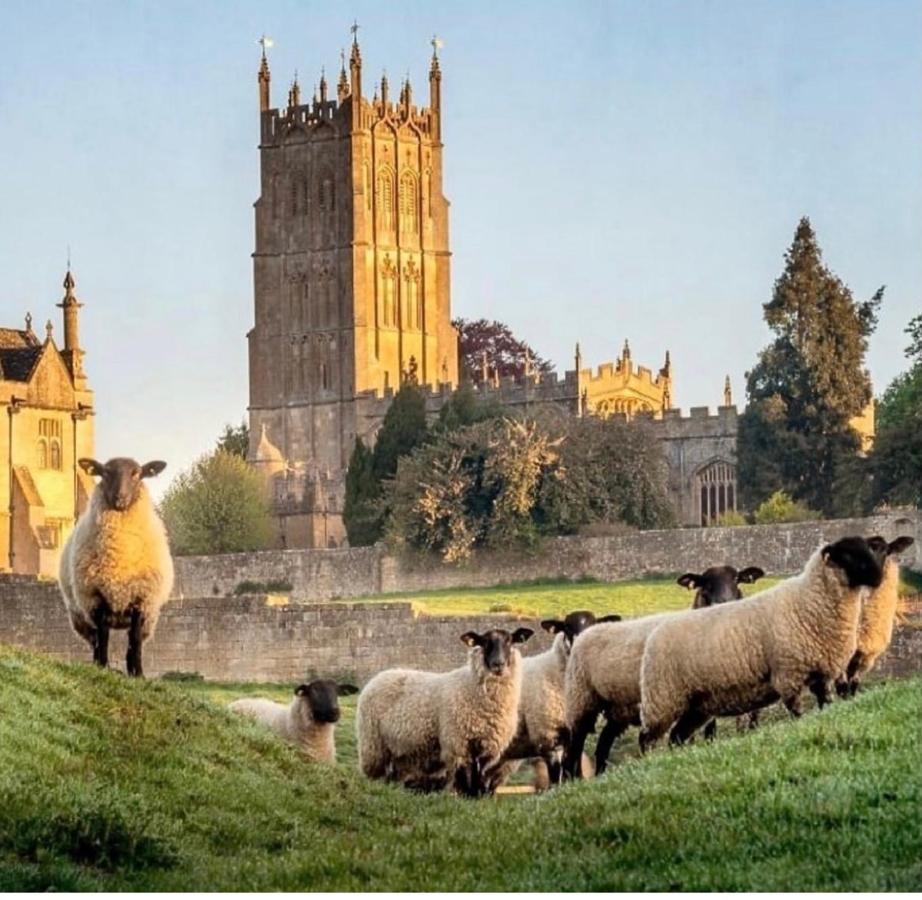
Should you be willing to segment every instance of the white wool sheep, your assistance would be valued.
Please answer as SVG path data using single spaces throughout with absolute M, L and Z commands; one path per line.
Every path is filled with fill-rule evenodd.
M 646 642 L 641 669 L 641 748 L 645 750 L 674 725 L 670 740 L 679 744 L 712 716 L 743 714 L 781 699 L 792 713 L 799 716 L 802 689 L 809 686 L 821 706 L 829 699 L 828 686 L 838 677 L 855 651 L 857 626 L 863 594 L 881 583 L 881 567 L 863 538 L 849 537 L 823 547 L 812 555 L 801 574 L 741 603 L 731 603 L 678 614 L 656 626 Z
M 162 606 L 168 601 L 173 581 L 173 567 L 166 532 L 142 480 L 159 474 L 167 465 L 160 460 L 140 465 L 132 459 L 114 458 L 103 464 L 91 459 L 79 459 L 79 464 L 88 474 L 100 477 L 87 509 L 79 519 L 63 550 L 59 572 L 60 590 L 74 630 L 92 646 L 95 663 L 104 667 L 108 665 L 109 629 L 128 629 L 127 671 L 132 676 L 142 676 L 142 645 L 154 632 Z
M 604 773 L 612 743 L 628 726 L 640 724 L 640 672 L 644 646 L 650 634 L 661 624 L 684 613 L 665 613 L 622 622 L 599 624 L 588 629 L 576 638 L 572 647 L 564 681 L 564 702 L 569 741 L 564 761 L 564 775 L 575 778 L 581 774 L 581 762 L 586 739 L 594 729 L 598 715 L 604 711 L 607 721 L 597 741 L 595 764 L 596 775 Z
M 536 765 L 535 787 L 541 790 L 560 781 L 563 754 L 567 743 L 567 728 L 564 700 L 564 678 L 573 640 L 584 631 L 598 623 L 620 621 L 620 615 L 610 615 L 597 618 L 589 611 L 570 612 L 564 619 L 548 619 L 541 622 L 542 628 L 556 635 L 553 645 L 543 653 L 524 658 L 522 664 L 522 689 L 519 707 L 519 726 L 515 737 L 503 755 L 504 763 L 516 760 L 534 759 L 542 761 L 543 765 Z M 501 783 L 515 768 L 503 765 L 497 771 L 496 784 Z M 585 759 L 583 765 L 584 772 L 591 771 L 591 764 Z
M 461 639 L 471 648 L 467 664 L 444 674 L 405 669 L 385 670 L 370 680 L 360 693 L 355 715 L 360 769 L 370 778 L 385 778 L 431 789 L 451 785 L 459 792 L 473 797 L 489 791 L 491 770 L 497 765 L 517 730 L 522 677 L 522 658 L 516 645 L 525 642 L 534 632 L 522 627 L 511 634 L 503 629 L 465 633 Z
M 347 684 L 339 685 L 331 680 L 316 680 L 296 687 L 292 701 L 286 705 L 262 698 L 246 698 L 234 701 L 228 707 L 231 712 L 250 718 L 269 728 L 286 741 L 296 747 L 309 759 L 316 762 L 331 764 L 336 763 L 335 738 L 335 726 L 340 717 L 339 696 L 356 693 L 358 688 Z
M 857 691 L 863 676 L 870 671 L 890 644 L 899 601 L 899 584 L 900 574 L 897 556 L 914 543 L 913 537 L 903 536 L 888 544 L 882 537 L 871 538 L 867 542 L 883 566 L 883 576 L 880 586 L 869 595 L 862 606 L 857 632 L 857 647 L 845 671 L 836 684 L 837 692 L 842 696 L 853 695 Z

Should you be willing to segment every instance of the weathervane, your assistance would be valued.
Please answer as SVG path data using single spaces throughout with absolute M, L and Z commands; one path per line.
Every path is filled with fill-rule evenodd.
M 357 42 L 357 34 L 360 27 L 356 20 L 354 20 L 353 24 L 350 28 L 350 32 L 352 33 L 354 42 Z
M 274 40 L 270 37 L 269 37 L 264 33 L 261 38 L 257 40 L 257 44 L 261 45 L 262 49 L 263 57 L 266 53 L 266 50 L 274 46 Z
M 430 42 L 433 49 L 433 54 L 436 55 L 438 50 L 444 48 L 444 41 L 436 35 L 433 36 Z

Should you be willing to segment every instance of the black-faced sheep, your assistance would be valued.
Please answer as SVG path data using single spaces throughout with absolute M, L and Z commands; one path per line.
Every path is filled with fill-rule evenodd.
M 335 738 L 335 726 L 340 718 L 339 696 L 357 693 L 359 688 L 348 684 L 338 684 L 331 680 L 315 680 L 295 688 L 293 701 L 286 705 L 262 698 L 245 698 L 232 702 L 229 706 L 230 712 L 250 718 L 269 728 L 286 741 L 296 747 L 309 759 L 316 762 L 331 764 L 336 763 Z
M 914 543 L 913 537 L 903 536 L 889 543 L 881 537 L 868 538 L 868 543 L 883 567 L 883 577 L 880 585 L 866 599 L 862 607 L 857 632 L 857 647 L 843 674 L 836 682 L 837 692 L 842 696 L 854 695 L 858 689 L 863 676 L 873 668 L 878 658 L 885 652 L 891 641 L 899 600 L 898 594 L 900 574 L 897 556 Z
M 490 791 L 492 772 L 517 731 L 522 678 L 522 660 L 518 647 L 534 634 L 530 628 L 520 628 L 512 633 L 499 628 L 479 634 L 470 630 L 460 637 L 470 649 L 467 665 L 443 674 L 407 669 L 385 670 L 370 680 L 361 691 L 357 705 L 356 724 L 360 768 L 366 776 L 434 789 L 450 785 L 459 793 L 475 797 Z
M 142 676 L 142 644 L 153 634 L 162 606 L 168 599 L 173 584 L 173 565 L 164 526 L 156 512 L 143 481 L 162 472 L 167 463 L 154 461 L 141 465 L 129 458 L 114 458 L 103 464 L 91 459 L 79 459 L 79 465 L 89 474 L 100 478 L 87 509 L 79 519 L 63 550 L 59 573 L 60 589 L 74 630 L 91 645 L 95 663 L 104 667 L 108 665 L 109 629 L 128 629 L 127 672 L 133 676 Z
M 671 741 L 679 744 L 713 716 L 742 715 L 781 699 L 793 715 L 801 714 L 801 690 L 809 686 L 821 706 L 829 699 L 829 689 L 855 651 L 858 619 L 864 594 L 881 583 L 881 568 L 863 537 L 848 537 L 824 546 L 813 554 L 802 573 L 741 603 L 731 603 L 677 614 L 656 627 L 646 641 L 641 670 L 641 747 L 644 751 L 672 727 Z

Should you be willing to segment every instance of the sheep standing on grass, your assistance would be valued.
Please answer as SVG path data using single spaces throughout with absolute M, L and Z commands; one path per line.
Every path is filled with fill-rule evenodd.
M 882 565 L 883 577 L 880 585 L 865 601 L 862 608 L 857 631 L 857 647 L 843 674 L 836 682 L 837 692 L 842 696 L 854 695 L 858 690 L 862 677 L 873 668 L 877 660 L 890 645 L 899 599 L 898 593 L 900 573 L 897 556 L 914 543 L 913 537 L 904 536 L 888 543 L 881 537 L 869 538 L 868 543 Z
M 792 714 L 801 714 L 801 692 L 807 685 L 821 706 L 829 699 L 829 686 L 840 675 L 855 651 L 858 620 L 864 594 L 881 583 L 881 567 L 864 538 L 850 536 L 823 547 L 812 555 L 801 574 L 741 603 L 731 603 L 678 614 L 656 627 L 646 642 L 641 669 L 641 750 L 646 750 L 672 727 L 671 742 L 681 743 L 713 716 L 742 715 L 781 699 Z
M 745 583 L 753 583 L 764 576 L 764 570 L 758 567 L 748 567 L 738 571 L 734 566 L 711 566 L 702 573 L 685 573 L 676 582 L 682 586 L 696 591 L 692 608 L 700 609 L 743 598 L 739 585 Z M 757 728 L 759 711 L 754 711 L 746 717 L 737 717 L 737 730 Z M 717 726 L 716 719 L 712 719 L 705 726 L 704 733 L 705 739 L 712 739 L 716 736 Z
M 293 701 L 287 705 L 262 698 L 246 698 L 234 701 L 228 707 L 231 712 L 250 718 L 269 728 L 282 738 L 296 747 L 310 760 L 322 763 L 335 764 L 336 758 L 334 731 L 340 717 L 339 696 L 357 693 L 359 688 L 348 684 L 339 684 L 330 680 L 316 680 L 306 684 L 302 684 L 295 688 Z
M 470 649 L 467 665 L 443 674 L 406 669 L 391 669 L 377 674 L 362 690 L 357 704 L 356 725 L 360 769 L 370 778 L 393 780 L 434 790 L 451 784 L 457 792 L 474 797 L 490 792 L 490 775 L 517 731 L 522 678 L 522 660 L 517 646 L 532 637 L 533 630 L 521 627 L 512 633 L 498 628 L 479 634 L 470 630 L 460 637 Z
M 503 763 L 496 771 L 495 783 L 499 784 L 514 768 L 510 762 L 537 758 L 535 786 L 540 790 L 560 782 L 562 761 L 567 742 L 567 733 L 564 699 L 564 678 L 572 644 L 575 638 L 588 628 L 598 623 L 620 621 L 619 615 L 609 615 L 598 618 L 590 611 L 574 611 L 562 619 L 549 619 L 541 622 L 541 627 L 556 636 L 551 648 L 540 654 L 524 658 L 522 662 L 522 689 L 519 707 L 519 726 L 515 737 L 503 755 Z
M 74 630 L 91 645 L 95 664 L 108 666 L 109 629 L 128 629 L 127 671 L 130 676 L 142 676 L 142 645 L 154 632 L 161 608 L 169 597 L 173 581 L 173 567 L 166 532 L 142 480 L 163 472 L 166 462 L 154 461 L 141 465 L 132 459 L 114 458 L 103 464 L 91 459 L 79 459 L 78 464 L 89 474 L 100 478 L 87 509 L 79 519 L 63 550 L 59 573 L 60 589 Z

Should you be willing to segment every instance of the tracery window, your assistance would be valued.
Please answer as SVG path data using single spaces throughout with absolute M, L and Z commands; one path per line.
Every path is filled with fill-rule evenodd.
M 418 232 L 418 185 L 416 177 L 411 171 L 407 170 L 402 175 L 400 181 L 400 223 L 402 231 L 414 233 Z
M 377 194 L 376 201 L 378 213 L 378 220 L 379 228 L 385 231 L 392 231 L 394 227 L 394 178 L 392 170 L 385 165 L 379 171 L 377 179 Z
M 737 495 L 736 470 L 734 464 L 721 460 L 715 460 L 698 471 L 695 478 L 699 509 L 699 521 L 702 526 L 715 523 L 724 513 L 736 510 Z

